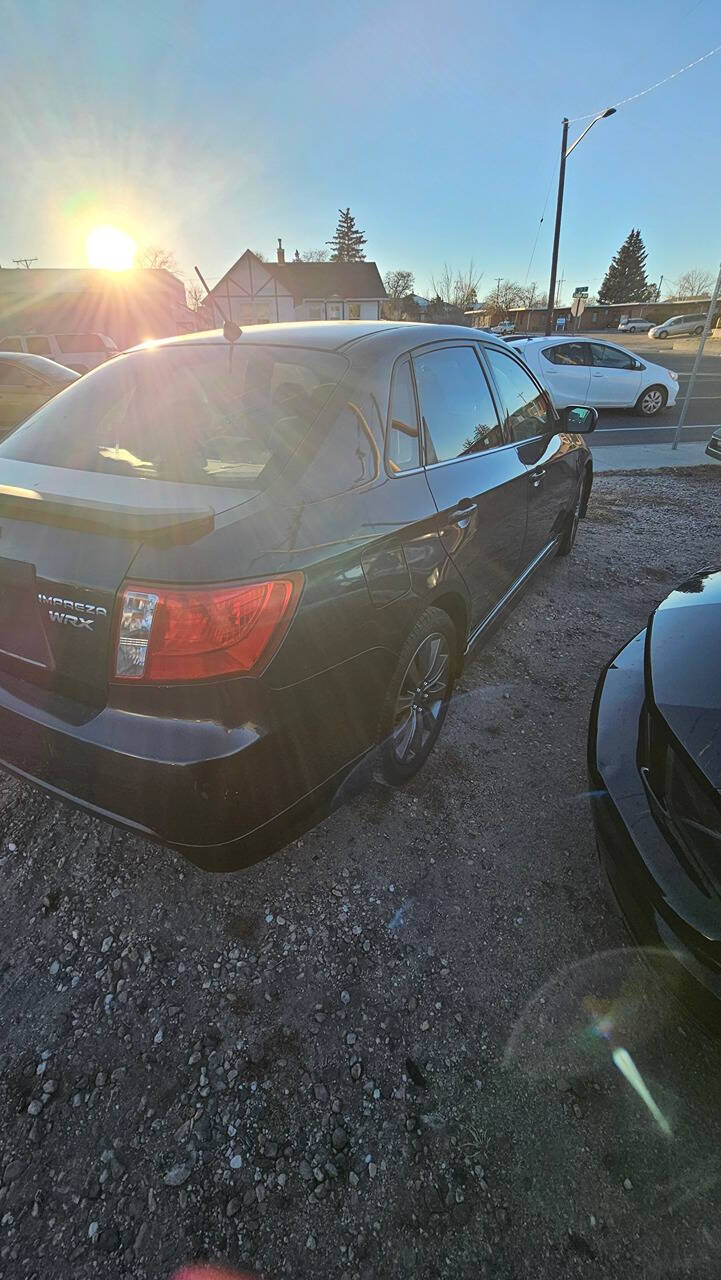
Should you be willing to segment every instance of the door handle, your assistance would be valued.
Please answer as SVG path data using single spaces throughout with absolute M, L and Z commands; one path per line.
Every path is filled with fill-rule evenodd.
M 534 488 L 540 487 L 542 480 L 546 473 L 546 469 L 543 467 L 536 467 L 531 473 L 530 478 Z
M 470 522 L 471 517 L 477 510 L 477 504 L 466 499 L 460 502 L 458 507 L 450 512 L 447 518 L 449 522 L 454 524 L 461 528 L 466 528 Z
M 592 371 L 592 376 L 595 377 L 602 377 L 604 376 L 602 371 Z

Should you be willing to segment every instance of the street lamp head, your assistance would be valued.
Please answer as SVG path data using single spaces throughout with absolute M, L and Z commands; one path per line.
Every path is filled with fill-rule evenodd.
M 603 111 L 600 115 L 599 119 L 604 119 L 616 113 L 617 108 L 613 107 L 609 107 Z

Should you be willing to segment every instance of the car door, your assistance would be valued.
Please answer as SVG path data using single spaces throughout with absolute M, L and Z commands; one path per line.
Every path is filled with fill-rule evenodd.
M 591 378 L 591 355 L 588 341 L 568 341 L 551 343 L 539 350 L 539 371 L 542 383 L 550 390 L 556 407 L 561 408 L 570 406 L 590 404 L 589 393 Z
M 638 360 L 632 353 L 604 342 L 590 342 L 592 361 L 590 403 L 595 407 L 629 407 L 635 404 L 641 391 L 642 369 Z
M 0 432 L 5 433 L 21 422 L 43 404 L 52 394 L 51 390 L 43 380 L 32 371 L 21 365 L 9 360 L 1 360 L 0 365 Z
M 508 444 L 476 343 L 439 344 L 413 352 L 413 363 L 423 430 L 426 475 L 438 512 L 438 528 L 443 544 L 465 581 L 470 597 L 469 633 L 477 629 L 518 577 L 528 501 L 526 469 L 515 447 Z
M 562 530 L 577 491 L 578 469 L 574 437 L 560 431 L 557 417 L 547 395 L 524 365 L 508 351 L 484 344 L 483 353 L 488 363 L 505 415 L 506 433 L 526 471 L 528 491 L 527 528 L 522 550 L 522 567 L 526 567 L 543 552 Z

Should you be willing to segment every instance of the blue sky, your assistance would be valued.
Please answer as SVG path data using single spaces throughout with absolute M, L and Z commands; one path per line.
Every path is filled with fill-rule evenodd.
M 443 4 L 393 0 L 335 3 L 166 2 L 6 0 L 0 68 L 5 123 L 0 134 L 0 265 L 26 254 L 45 266 L 84 265 L 84 238 L 94 223 L 117 223 L 139 240 L 170 247 L 188 276 L 196 262 L 211 281 L 221 275 L 247 246 L 271 252 L 279 235 L 290 253 L 322 244 L 333 232 L 338 207 L 349 205 L 368 238 L 367 253 L 381 268 L 408 267 L 422 293 L 445 261 L 460 268 L 472 257 L 483 276 L 480 294 L 499 274 L 524 281 L 550 181 L 554 180 L 529 277 L 547 283 L 561 117 L 590 113 L 641 89 L 721 43 L 721 8 L 716 0 L 448 0 Z M 721 53 L 595 126 L 569 160 L 560 261 L 567 297 L 576 283 L 597 288 L 611 257 L 632 226 L 639 226 L 649 251 L 649 278 L 668 281 L 693 265 L 714 270 L 721 253 L 721 114 Z

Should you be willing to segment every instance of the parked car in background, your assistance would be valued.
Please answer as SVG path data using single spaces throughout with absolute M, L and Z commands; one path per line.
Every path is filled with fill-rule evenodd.
M 615 900 L 637 944 L 661 949 L 678 961 L 678 973 L 700 1013 L 707 1007 L 721 1016 L 721 807 L 721 572 L 707 570 L 694 574 L 663 601 L 650 617 L 647 627 L 615 656 L 601 676 L 595 694 L 589 732 L 589 764 L 592 809 L 601 864 Z
M 672 317 L 660 324 L 652 326 L 648 332 L 648 336 L 655 339 L 664 339 L 677 336 L 701 335 L 706 319 L 706 312 L 690 315 L 680 315 Z
M 579 431 L 592 430 L 598 415 L 584 406 L 556 412 L 547 393 L 514 352 L 499 340 L 459 326 L 348 322 L 260 326 L 244 330 L 230 346 L 221 333 L 190 335 L 123 354 L 41 410 L 0 446 L 3 554 L 0 558 L 0 600 L 7 599 L 0 650 L 0 755 L 5 766 L 102 816 L 170 844 L 207 868 L 234 867 L 264 856 L 312 821 L 346 784 L 371 766 L 399 784 L 420 770 L 439 736 L 457 672 L 546 559 L 570 552 L 592 486 L 592 459 Z
M 638 332 L 648 332 L 654 325 L 654 321 L 649 320 L 644 317 L 623 317 L 618 324 L 618 332 L 627 332 L 632 334 Z
M 705 450 L 706 454 L 720 461 L 721 461 L 721 426 L 712 435 Z
M 0 435 L 5 435 L 37 409 L 65 388 L 78 380 L 79 375 L 64 366 L 45 358 L 21 353 L 15 354 L 0 351 Z
M 500 321 L 497 325 L 491 327 L 490 332 L 501 336 L 514 333 L 515 328 L 515 324 L 509 320 Z
M 552 336 L 519 341 L 513 344 L 513 350 L 519 351 L 533 372 L 550 390 L 557 408 L 586 404 L 599 408 L 634 408 L 643 416 L 650 417 L 675 403 L 678 392 L 678 375 L 664 367 L 641 358 L 626 349 L 604 341 L 592 339 Z
M 97 333 L 77 333 L 73 334 L 26 335 L 8 336 L 0 339 L 0 350 L 28 353 L 52 359 L 81 374 L 99 366 L 118 354 L 118 348 L 114 341 L 105 335 Z

